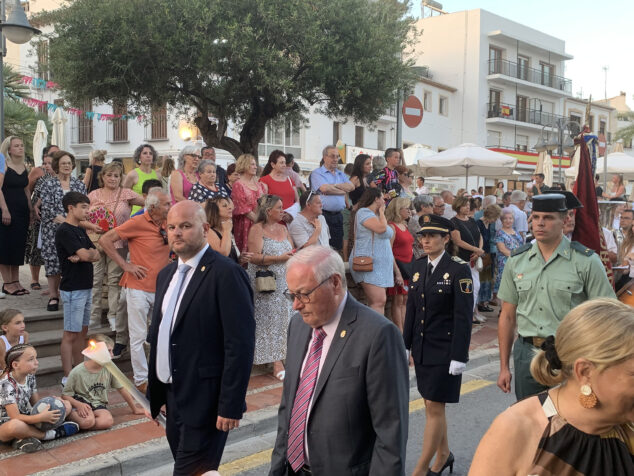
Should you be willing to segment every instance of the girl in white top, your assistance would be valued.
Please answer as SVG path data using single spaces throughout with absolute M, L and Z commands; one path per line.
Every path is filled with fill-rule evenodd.
M 9 349 L 15 345 L 28 343 L 28 334 L 25 330 L 25 322 L 23 314 L 19 310 L 13 309 L 6 309 L 0 313 L 0 369 L 5 368 L 5 356 Z

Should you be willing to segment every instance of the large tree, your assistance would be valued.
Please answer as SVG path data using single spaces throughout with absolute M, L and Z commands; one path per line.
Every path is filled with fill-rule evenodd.
M 55 25 L 50 51 L 51 67 L 66 96 L 75 103 L 87 98 L 105 102 L 126 100 L 137 111 L 146 111 L 152 106 L 166 103 L 186 111 L 193 107 L 197 112 L 194 120 L 207 144 L 226 150 L 236 157 L 242 153 L 256 154 L 268 121 L 282 117 L 300 119 L 314 104 L 327 115 L 368 123 L 375 121 L 396 101 L 397 91 L 411 89 L 414 79 L 410 61 L 401 60 L 413 37 L 413 19 L 407 16 L 407 0 L 74 0 L 61 9 L 43 14 L 38 21 Z M 240 135 L 236 140 L 227 134 L 232 121 Z

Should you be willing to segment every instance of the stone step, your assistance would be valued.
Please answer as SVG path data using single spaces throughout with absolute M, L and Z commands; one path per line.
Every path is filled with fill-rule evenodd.
M 60 351 L 60 345 L 63 333 L 63 329 L 61 327 L 53 330 L 41 330 L 33 332 L 29 332 L 29 343 L 36 347 L 38 358 L 59 355 Z M 104 326 L 93 331 L 89 331 L 89 335 L 101 333 L 109 336 L 114 339 L 115 333 L 108 327 Z
M 50 330 L 63 329 L 63 310 L 60 304 L 60 308 L 58 311 L 50 312 L 46 311 L 46 309 L 26 309 L 22 312 L 25 318 L 26 329 L 29 334 L 40 331 L 46 331 Z

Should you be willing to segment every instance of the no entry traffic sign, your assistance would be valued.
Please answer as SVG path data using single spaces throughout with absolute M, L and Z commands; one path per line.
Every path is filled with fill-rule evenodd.
M 410 95 L 403 103 L 402 113 L 404 122 L 408 127 L 413 128 L 417 127 L 421 123 L 423 116 L 423 106 L 420 100 L 414 95 Z

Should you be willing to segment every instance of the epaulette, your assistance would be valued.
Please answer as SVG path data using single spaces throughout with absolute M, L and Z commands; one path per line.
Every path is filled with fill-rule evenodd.
M 527 251 L 531 248 L 532 248 L 532 244 L 531 243 L 527 243 L 515 249 L 511 252 L 511 256 L 515 256 Z
M 594 252 L 595 251 L 591 249 L 580 243 L 576 241 L 571 241 L 571 248 L 587 256 L 591 256 Z
M 466 262 L 459 257 L 457 256 L 452 256 L 451 259 L 456 262 L 460 264 L 466 264 Z

